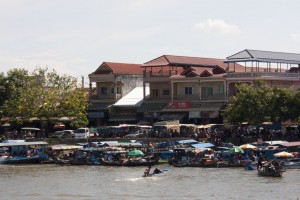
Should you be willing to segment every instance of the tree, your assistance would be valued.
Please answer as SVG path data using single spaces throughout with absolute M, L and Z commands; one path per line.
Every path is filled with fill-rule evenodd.
M 0 74 L 0 107 L 2 107 L 6 100 L 17 97 L 21 89 L 27 81 L 29 77 L 28 75 L 28 71 L 27 71 L 23 69 L 12 69 L 7 72 L 7 76 L 3 73 Z
M 291 119 L 292 115 L 291 114 L 294 107 L 293 103 L 294 99 L 294 95 L 295 96 L 292 90 L 292 89 L 283 88 L 279 88 L 277 87 L 273 89 L 273 94 L 270 106 L 271 110 L 272 108 L 271 116 L 271 120 L 274 121 L 283 121 Z
M 269 87 L 261 81 L 257 81 L 252 85 L 250 85 L 245 83 L 241 83 L 236 85 L 237 89 L 237 95 L 233 96 L 230 103 L 226 107 L 223 114 L 229 123 L 237 124 L 236 123 L 248 122 L 252 124 L 260 124 L 270 119 L 271 113 L 272 111 L 269 105 L 270 105 L 272 98 L 272 91 L 270 87 Z
M 290 110 L 291 116 L 290 116 L 292 120 L 297 121 L 295 122 L 300 122 L 300 90 L 296 90 L 298 91 L 294 94 L 291 107 Z
M 86 126 L 88 123 L 86 110 L 88 104 L 83 90 L 77 83 L 77 79 L 73 77 L 65 75 L 60 76 L 56 71 L 47 71 L 49 69 L 37 68 L 29 77 L 19 89 L 18 94 L 14 93 L 14 98 L 9 99 L 3 104 L 3 109 L 7 115 L 15 118 L 19 118 L 24 121 L 34 117 L 47 122 L 55 121 L 60 117 L 67 117 L 73 120 L 71 124 L 75 127 L 82 126 Z

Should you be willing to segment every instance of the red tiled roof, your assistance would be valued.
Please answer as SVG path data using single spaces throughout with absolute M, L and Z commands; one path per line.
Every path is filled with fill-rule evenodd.
M 107 73 L 118 74 L 135 74 L 139 75 L 143 74 L 143 68 L 141 68 L 141 64 L 133 64 L 125 63 L 107 62 L 103 62 L 98 68 L 95 72 L 91 73 L 94 74 L 103 74 Z M 103 68 L 101 68 L 105 66 L 106 66 L 110 68 L 110 70 L 103 70 Z
M 183 66 L 181 65 L 190 66 L 203 66 L 201 67 L 210 66 L 219 66 L 224 69 L 226 69 L 228 66 L 229 65 L 223 62 L 224 61 L 223 59 L 209 58 L 193 57 L 183 56 L 165 55 L 164 55 L 157 58 L 143 64 L 142 67 L 153 66 L 171 65 L 175 66 L 178 65 Z
M 199 76 L 204 72 L 206 71 L 210 73 L 212 76 L 213 72 L 212 73 L 213 69 L 214 68 L 200 67 L 192 67 L 193 72 L 197 74 Z

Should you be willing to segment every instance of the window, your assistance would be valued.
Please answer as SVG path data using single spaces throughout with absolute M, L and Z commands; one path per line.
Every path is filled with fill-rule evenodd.
M 186 95 L 190 95 L 194 92 L 192 92 L 192 87 L 185 87 L 185 93 Z
M 219 88 L 219 94 L 224 94 L 224 85 L 220 85 Z
M 159 96 L 159 92 L 158 89 L 152 89 L 152 96 L 154 97 L 158 97 Z
M 121 87 L 117 87 L 117 94 L 121 94 Z
M 111 93 L 114 94 L 118 93 L 117 92 L 117 87 L 116 89 L 115 87 L 111 89 Z
M 102 87 L 101 90 L 101 95 L 106 96 L 107 94 L 107 88 L 106 87 Z
M 202 87 L 202 92 L 203 96 L 212 96 L 213 94 L 213 88 L 211 87 Z
M 164 96 L 168 96 L 170 94 L 169 90 L 163 90 L 163 94 Z

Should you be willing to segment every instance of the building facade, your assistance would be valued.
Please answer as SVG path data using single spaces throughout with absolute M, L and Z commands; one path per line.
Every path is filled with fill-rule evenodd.
M 179 120 L 184 123 L 194 123 L 198 124 L 215 123 L 219 123 L 222 121 L 219 114 L 220 110 L 223 108 L 227 101 L 226 88 L 226 71 L 228 66 L 224 63 L 222 59 L 178 56 L 164 55 L 142 65 L 144 72 L 144 87 L 149 85 L 150 91 L 150 96 L 137 111 L 143 112 L 145 118 L 151 121 L 170 120 Z
M 300 54 L 281 53 L 268 51 L 248 50 L 246 49 L 224 59 L 194 57 L 167 55 L 161 56 L 143 64 L 136 64 L 116 63 L 106 62 L 102 63 L 96 71 L 89 75 L 91 85 L 90 90 L 90 101 L 91 105 L 88 111 L 91 124 L 96 126 L 115 123 L 144 121 L 150 123 L 166 120 L 180 120 L 181 123 L 193 123 L 198 124 L 219 123 L 223 122 L 221 114 L 222 110 L 226 105 L 232 96 L 236 94 L 236 85 L 240 83 L 245 83 L 252 84 L 258 79 L 263 80 L 272 87 L 275 87 L 300 89 Z M 135 92 L 134 88 L 140 92 L 134 94 L 135 98 L 141 95 L 142 100 L 132 104 L 117 102 L 131 92 Z M 142 91 L 136 87 L 143 87 Z M 92 84 L 97 85 L 92 89 Z
M 122 108 L 113 109 L 113 105 L 123 97 L 133 90 L 135 88 L 143 85 L 143 72 L 141 68 L 141 64 L 116 63 L 114 62 L 103 62 L 93 73 L 89 74 L 90 86 L 90 97 L 89 101 L 90 105 L 88 109 L 88 116 L 91 126 L 98 126 L 105 125 L 115 120 L 119 120 L 121 118 L 116 119 L 117 113 L 121 113 Z

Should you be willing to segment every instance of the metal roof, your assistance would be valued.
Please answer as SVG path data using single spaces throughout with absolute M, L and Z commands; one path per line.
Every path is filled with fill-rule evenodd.
M 144 96 L 143 98 L 144 93 L 143 89 L 145 88 L 142 87 L 136 87 L 126 95 L 123 97 L 118 101 L 114 104 L 112 105 L 115 107 L 127 107 L 125 106 L 138 107 L 142 105 L 143 101 Z M 147 96 L 150 94 L 150 90 L 149 86 L 146 86 L 145 89 L 145 95 Z
M 246 49 L 226 58 L 225 63 L 236 62 L 248 62 L 252 61 L 257 62 L 278 63 L 296 64 L 300 64 L 300 54 L 279 52 L 268 51 L 254 50 Z

